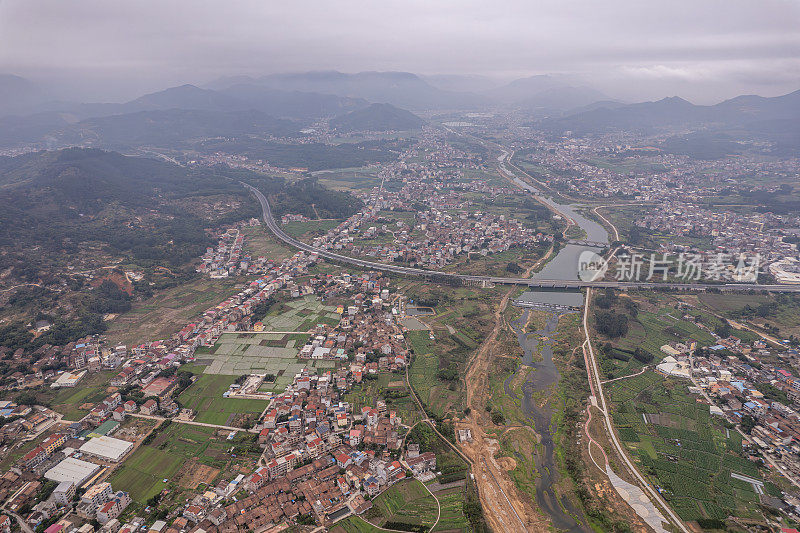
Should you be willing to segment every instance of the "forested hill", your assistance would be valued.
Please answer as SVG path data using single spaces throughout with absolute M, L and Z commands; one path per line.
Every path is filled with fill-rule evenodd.
M 307 178 L 291 184 L 284 184 L 276 190 L 273 186 L 273 191 L 270 196 L 270 201 L 276 216 L 280 216 L 286 213 L 302 214 L 313 219 L 318 215 L 322 218 L 346 218 L 355 213 L 363 207 L 363 202 L 348 193 L 335 191 L 326 188 L 319 184 L 315 178 Z
M 279 212 L 299 212 L 313 218 L 313 203 L 322 217 L 346 217 L 360 207 L 360 202 L 347 194 L 327 190 L 312 178 L 295 182 L 222 166 L 211 168 L 186 168 L 170 163 L 99 150 L 69 149 L 58 151 L 32 153 L 12 158 L 0 158 L 0 273 L 0 287 L 17 287 L 0 295 L 0 346 L 31 348 L 45 343 L 61 344 L 105 330 L 104 314 L 124 312 L 130 308 L 132 298 L 149 298 L 155 289 L 175 286 L 195 277 L 194 262 L 214 241 L 205 230 L 260 215 L 260 205 L 239 181 L 248 182 L 268 194 Z M 94 273 L 96 280 L 112 271 L 124 278 L 124 267 L 145 273 L 144 281 L 133 283 L 134 295 L 124 294 L 111 282 L 91 290 L 87 273 Z M 49 333 L 34 340 L 26 323 L 43 316 L 55 323 Z
M 152 159 L 124 156 L 118 153 L 86 149 L 68 149 L 54 152 L 39 152 L 13 158 L 0 158 L 0 245 L 20 247 L 42 246 L 50 253 L 75 252 L 78 244 L 92 241 L 108 246 L 111 253 L 130 254 L 134 260 L 157 261 L 180 265 L 200 255 L 209 242 L 203 228 L 258 215 L 257 204 L 239 183 L 242 179 L 258 186 L 267 194 L 280 196 L 282 204 L 297 208 L 314 203 L 330 217 L 347 216 L 356 210 L 358 202 L 346 194 L 332 192 L 313 182 L 302 186 L 289 184 L 279 178 L 268 178 L 254 173 L 222 167 L 191 169 Z M 221 197 L 227 198 L 228 211 L 203 207 L 205 199 L 216 199 Z
M 425 123 L 423 119 L 408 111 L 389 104 L 373 104 L 366 108 L 353 111 L 337 117 L 330 121 L 330 125 L 340 131 L 348 132 L 355 131 L 396 131 L 413 130 L 421 128 Z
M 150 205 L 154 196 L 219 193 L 232 190 L 234 186 L 209 171 L 191 171 L 179 166 L 148 158 L 130 157 L 118 153 L 94 149 L 83 149 L 73 148 L 59 151 L 32 153 L 17 157 L 0 159 L 0 185 L 3 197 L 17 201 L 30 199 L 38 201 L 38 206 L 33 204 L 15 205 L 28 211 L 48 207 L 78 211 L 85 214 L 93 214 L 113 201 L 129 207 Z
M 211 221 L 182 209 L 180 203 L 189 199 L 222 195 L 236 197 L 245 204 L 250 201 L 239 185 L 219 172 L 208 170 L 188 170 L 179 166 L 146 158 L 127 157 L 117 153 L 97 150 L 68 149 L 55 152 L 40 152 L 0 160 L 0 245 L 11 246 L 18 252 L 34 245 L 41 246 L 50 254 L 62 252 L 74 253 L 78 244 L 91 241 L 109 246 L 112 253 L 132 253 L 135 258 L 180 264 L 196 256 L 209 242 L 202 229 Z M 256 210 L 251 204 L 246 212 L 233 214 L 239 219 Z

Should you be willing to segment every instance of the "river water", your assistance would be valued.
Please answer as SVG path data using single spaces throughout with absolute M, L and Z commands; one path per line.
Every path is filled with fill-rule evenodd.
M 536 391 L 549 391 L 552 386 L 558 382 L 560 375 L 552 359 L 553 354 L 550 336 L 556 332 L 560 315 L 554 312 L 550 313 L 543 329 L 527 334 L 523 330 L 529 319 L 531 309 L 524 309 L 521 317 L 510 324 L 524 353 L 521 367 L 517 372 L 526 372 L 531 368 L 522 387 L 521 409 L 525 417 L 531 421 L 536 432 L 540 436 L 539 451 L 534 459 L 538 474 L 536 482 L 536 501 L 540 509 L 548 515 L 556 529 L 572 532 L 591 532 L 592 530 L 586 526 L 580 508 L 567 498 L 559 499 L 553 487 L 560 478 L 554 455 L 554 445 L 551 428 L 552 410 L 548 402 L 542 405 L 537 404 L 533 397 Z M 508 387 L 515 374 L 511 374 L 506 380 L 504 386 L 506 394 L 513 397 L 517 394 Z M 541 361 L 533 361 L 536 355 L 541 355 Z
M 554 443 L 551 429 L 552 411 L 549 402 L 539 405 L 534 399 L 535 391 L 545 391 L 546 395 L 559 380 L 560 374 L 552 359 L 553 354 L 551 336 L 556 332 L 560 314 L 551 311 L 545 325 L 540 331 L 526 333 L 522 330 L 528 321 L 532 309 L 525 308 L 520 318 L 510 323 L 523 352 L 522 366 L 517 372 L 526 372 L 528 367 L 532 368 L 522 386 L 521 408 L 523 413 L 532 423 L 541 440 L 535 459 L 538 475 L 536 482 L 536 501 L 540 509 L 548 515 L 556 529 L 572 532 L 591 532 L 579 507 L 566 498 L 559 499 L 553 486 L 558 482 L 559 474 L 554 456 Z M 608 243 L 608 233 L 602 225 L 585 217 L 576 210 L 581 206 L 560 204 L 542 194 L 540 190 L 514 177 L 514 182 L 543 202 L 574 221 L 586 234 L 586 241 Z M 532 278 L 559 280 L 578 280 L 578 258 L 584 250 L 598 251 L 597 247 L 568 244 Z M 506 393 L 513 397 L 516 393 L 508 388 L 513 377 L 513 373 L 504 384 Z M 506 153 L 499 160 L 502 168 L 512 174 L 505 166 Z M 541 291 L 542 296 L 552 296 L 559 293 Z M 534 361 L 534 355 L 541 355 L 541 360 Z
M 512 176 L 512 181 L 521 188 L 529 192 L 541 202 L 551 207 L 556 211 L 573 220 L 586 234 L 586 241 L 602 243 L 609 243 L 609 236 L 607 231 L 601 224 L 582 215 L 578 210 L 582 206 L 575 204 L 570 205 L 557 203 L 553 198 L 545 196 L 542 191 L 518 178 L 507 167 L 505 162 L 508 154 L 504 153 L 498 159 L 501 170 Z M 542 270 L 532 276 L 533 279 L 563 280 L 578 280 L 578 259 L 583 250 L 599 251 L 598 247 L 585 246 L 572 244 L 566 244 L 556 256 L 548 262 Z
M 597 251 L 601 248 L 572 244 L 566 244 L 555 257 L 548 262 L 542 270 L 531 277 L 535 279 L 562 280 L 578 280 L 578 262 L 580 254 L 586 250 Z M 549 205 L 574 221 L 586 234 L 586 241 L 608 243 L 608 233 L 602 225 L 585 217 L 577 211 L 578 205 L 558 204 L 550 198 L 544 197 L 538 190 L 515 178 L 516 183 L 538 197 L 540 201 Z

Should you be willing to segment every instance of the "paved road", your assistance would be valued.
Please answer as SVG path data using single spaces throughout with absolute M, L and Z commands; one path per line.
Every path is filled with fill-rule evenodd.
M 587 370 L 594 394 L 606 428 L 609 439 L 619 457 L 647 494 L 651 501 L 656 503 L 667 515 L 672 524 L 684 533 L 689 533 L 690 531 L 681 519 L 668 505 L 659 494 L 646 480 L 640 473 L 619 441 L 613 427 L 613 421 L 605 400 L 602 381 L 595 354 L 592 346 L 588 324 L 588 313 L 591 297 L 591 290 L 587 290 L 586 299 L 584 306 L 583 327 L 586 338 L 584 344 L 589 363 Z
M 27 488 L 30 482 L 26 482 L 16 491 L 3 503 L 2 507 L 2 511 L 8 514 L 17 521 L 21 529 L 25 533 L 34 533 L 33 529 L 30 527 L 20 515 L 12 511 L 7 507 L 8 503 L 14 500 L 17 496 L 20 493 Z
M 602 384 L 606 384 L 614 382 L 620 380 L 638 376 L 642 374 L 647 371 L 648 367 L 649 366 L 645 366 L 638 372 L 633 374 L 622 376 L 615 378 L 602 381 Z
M 669 289 L 701 291 L 711 288 L 727 291 L 746 291 L 757 290 L 775 292 L 800 292 L 800 285 L 785 285 L 727 284 L 656 283 L 651 282 L 597 281 L 567 280 L 556 280 L 465 275 L 461 275 L 448 272 L 400 266 L 355 258 L 312 246 L 292 237 L 283 231 L 272 215 L 270 205 L 263 193 L 248 184 L 241 183 L 253 193 L 261 204 L 263 219 L 269 230 L 280 240 L 293 247 L 309 253 L 314 253 L 329 260 L 368 269 L 389 272 L 398 274 L 474 283 L 488 283 L 547 288 L 573 289 L 589 287 L 626 289 L 631 288 Z

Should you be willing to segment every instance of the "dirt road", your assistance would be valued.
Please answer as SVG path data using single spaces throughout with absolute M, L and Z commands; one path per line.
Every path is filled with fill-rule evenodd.
M 485 410 L 488 388 L 488 374 L 496 339 L 503 326 L 503 311 L 515 289 L 511 289 L 505 293 L 494 314 L 494 327 L 474 356 L 465 377 L 467 404 L 470 408 L 470 414 L 465 420 L 456 424 L 457 429 L 469 428 L 474 439 L 469 443 L 462 443 L 461 448 L 473 461 L 473 472 L 487 522 L 493 531 L 549 531 L 549 522 L 539 514 L 530 497 L 519 490 L 512 481 L 506 470 L 493 456 L 499 447 L 497 439 L 485 433 L 484 428 L 491 425 Z M 511 464 L 504 460 L 503 465 Z

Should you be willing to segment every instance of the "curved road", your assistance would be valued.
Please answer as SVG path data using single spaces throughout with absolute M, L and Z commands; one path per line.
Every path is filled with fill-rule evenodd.
M 724 291 L 740 291 L 763 290 L 774 292 L 800 292 L 800 285 L 713 284 L 667 283 L 643 282 L 604 281 L 556 280 L 466 275 L 455 274 L 448 272 L 408 267 L 364 260 L 317 248 L 292 237 L 283 231 L 273 217 L 269 203 L 263 193 L 251 185 L 241 182 L 246 187 L 255 195 L 262 207 L 262 217 L 269 230 L 280 240 L 293 247 L 309 253 L 315 253 L 327 259 L 368 269 L 388 272 L 404 275 L 428 277 L 439 277 L 464 282 L 515 285 L 544 288 L 575 289 L 588 287 L 625 289 L 629 288 L 695 290 L 714 288 Z
M 607 406 L 603 390 L 603 384 L 595 355 L 590 338 L 590 330 L 588 326 L 588 313 L 591 297 L 591 289 L 588 288 L 584 305 L 583 326 L 585 336 L 584 353 L 588 361 L 587 371 L 589 378 L 592 392 L 597 402 L 597 406 L 601 413 L 609 440 L 616 453 L 647 494 L 651 501 L 657 504 L 666 514 L 671 523 L 683 533 L 691 532 L 680 518 L 663 499 L 657 490 L 653 488 L 641 474 L 634 463 L 630 459 L 626 451 L 618 439 L 614 429 L 610 411 Z

